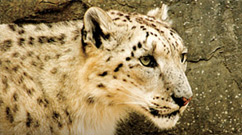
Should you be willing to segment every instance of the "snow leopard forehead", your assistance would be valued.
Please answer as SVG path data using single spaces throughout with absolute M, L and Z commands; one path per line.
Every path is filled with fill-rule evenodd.
M 136 37 L 135 41 L 139 40 L 139 43 L 134 43 L 138 49 L 140 45 L 144 45 L 142 47 L 147 49 L 148 50 L 153 50 L 157 53 L 159 54 L 174 55 L 180 54 L 184 52 L 187 52 L 187 48 L 184 45 L 183 41 L 178 34 L 171 26 L 171 21 L 167 21 L 167 15 L 164 15 L 161 19 L 154 16 L 149 16 L 154 14 L 149 12 L 150 15 L 144 15 L 136 13 L 124 13 L 119 11 L 113 10 L 109 10 L 108 14 L 112 19 L 113 23 L 121 29 L 125 29 L 125 33 L 132 33 L 128 35 L 126 35 L 132 43 L 131 39 Z M 120 34 L 124 34 L 119 32 Z

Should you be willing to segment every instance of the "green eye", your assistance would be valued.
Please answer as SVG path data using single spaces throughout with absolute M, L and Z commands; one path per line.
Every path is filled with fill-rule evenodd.
M 144 66 L 148 66 L 150 64 L 151 60 L 149 57 L 142 57 L 141 56 L 140 61 Z
M 149 56 L 143 56 L 139 58 L 139 59 L 142 64 L 143 65 L 147 67 L 153 67 L 157 66 L 157 64 L 153 56 L 147 55 Z

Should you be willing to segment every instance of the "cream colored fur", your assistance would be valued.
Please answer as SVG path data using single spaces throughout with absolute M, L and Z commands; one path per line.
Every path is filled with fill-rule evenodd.
M 185 74 L 186 64 L 184 54 L 187 54 L 187 50 L 178 34 L 167 24 L 167 7 L 163 6 L 162 11 L 157 10 L 149 13 L 150 17 L 144 15 L 133 13 L 129 14 L 114 10 L 106 12 L 99 8 L 94 7 L 89 9 L 85 14 L 84 21 L 76 21 L 62 22 L 50 24 L 31 24 L 20 26 L 13 24 L 4 24 L 0 25 L 0 135 L 27 135 L 47 135 L 51 134 L 76 135 L 113 135 L 119 121 L 128 117 L 129 113 L 134 111 L 144 115 L 160 128 L 165 129 L 170 128 L 174 126 L 185 109 L 192 95 L 191 89 Z M 153 59 L 154 66 L 145 66 L 140 59 L 143 57 L 155 58 Z M 177 99 L 187 99 L 184 104 L 180 104 Z

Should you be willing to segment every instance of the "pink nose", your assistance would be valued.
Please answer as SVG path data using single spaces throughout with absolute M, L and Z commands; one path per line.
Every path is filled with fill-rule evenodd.
M 188 99 L 184 97 L 182 97 L 182 99 L 184 102 L 184 107 L 186 105 L 191 101 L 192 97 L 191 97 Z
M 188 99 L 184 97 L 178 97 L 178 98 L 173 95 L 172 94 L 172 99 L 173 99 L 175 103 L 181 107 L 186 105 L 191 101 L 192 97 L 191 97 Z

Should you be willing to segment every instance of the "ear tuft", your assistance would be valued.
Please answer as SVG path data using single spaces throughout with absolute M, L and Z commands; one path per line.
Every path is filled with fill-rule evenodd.
M 83 40 L 87 43 L 90 43 L 94 45 L 98 48 L 100 48 L 102 43 L 102 38 L 105 39 L 109 37 L 109 35 L 112 25 L 113 27 L 112 20 L 108 14 L 104 11 L 101 9 L 97 7 L 90 7 L 86 12 L 84 16 L 84 28 L 86 32 L 86 38 Z
M 152 16 L 156 18 L 157 19 L 162 20 L 160 21 L 164 21 L 170 24 L 171 24 L 171 21 L 169 20 L 168 11 L 169 9 L 167 5 L 166 4 L 162 4 L 161 8 L 156 8 L 152 10 L 150 10 L 147 14 L 148 16 Z

